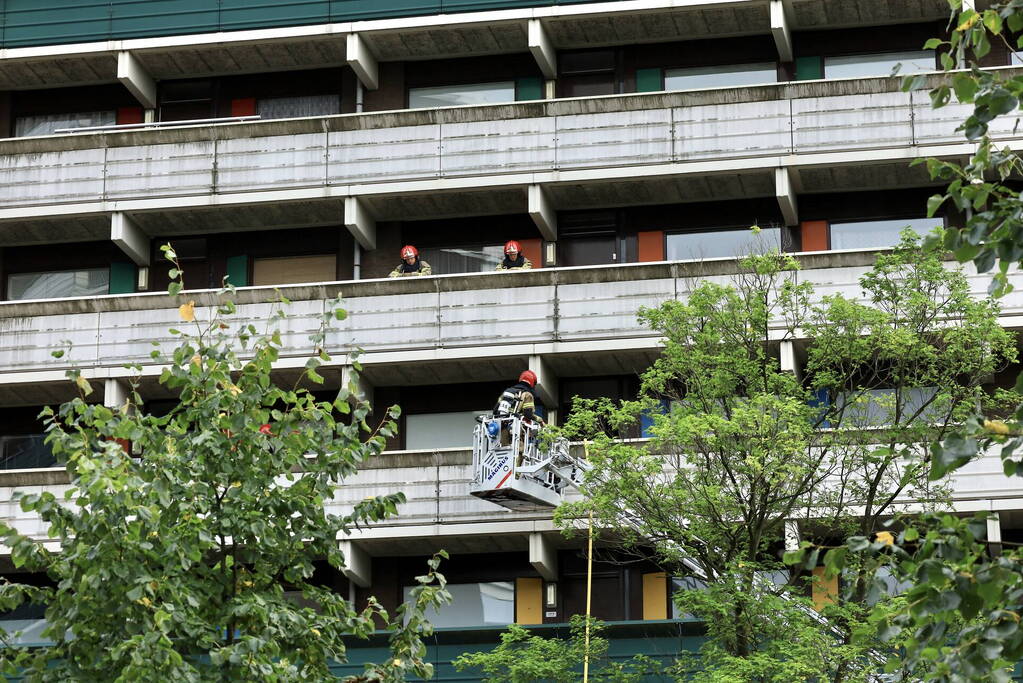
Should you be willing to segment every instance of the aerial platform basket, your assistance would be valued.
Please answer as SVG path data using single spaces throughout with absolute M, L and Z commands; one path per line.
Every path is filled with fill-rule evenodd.
M 588 464 L 569 455 L 568 441 L 557 438 L 541 449 L 538 424 L 517 416 L 491 418 L 479 417 L 474 431 L 473 446 L 473 479 L 470 485 L 470 494 L 509 509 L 520 511 L 550 510 L 562 502 L 565 488 L 570 485 L 578 485 Z

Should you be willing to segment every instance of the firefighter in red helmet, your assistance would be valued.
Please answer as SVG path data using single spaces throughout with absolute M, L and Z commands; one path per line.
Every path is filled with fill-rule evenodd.
M 497 266 L 496 270 L 500 271 L 505 270 L 521 270 L 532 269 L 532 263 L 522 252 L 521 247 L 517 241 L 513 240 L 509 240 L 504 247 L 504 252 L 505 256 L 502 262 Z
M 395 269 L 390 272 L 389 277 L 393 278 L 415 276 L 426 276 L 432 274 L 432 268 L 427 262 L 419 258 L 419 253 L 416 247 L 412 245 L 406 245 L 401 248 L 400 253 L 402 261 Z
M 535 412 L 535 397 L 534 390 L 537 378 L 534 372 L 530 370 L 525 370 L 520 375 L 517 383 L 503 391 L 493 411 L 494 417 L 506 417 L 516 415 L 520 415 L 528 421 L 535 421 L 542 425 L 544 421 Z

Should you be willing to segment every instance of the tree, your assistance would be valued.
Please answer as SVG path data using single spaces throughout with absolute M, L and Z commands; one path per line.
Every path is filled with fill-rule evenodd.
M 817 296 L 810 284 L 797 282 L 794 259 L 775 253 L 747 258 L 731 284 L 699 283 L 684 300 L 641 311 L 641 319 L 664 337 L 664 353 L 642 377 L 641 399 L 617 406 L 608 401 L 577 401 L 566 429 L 571 436 L 588 440 L 592 469 L 586 477 L 581 501 L 559 507 L 557 520 L 568 527 L 589 516 L 633 552 L 648 550 L 670 573 L 699 577 L 679 598 L 680 608 L 705 620 L 710 638 L 692 680 L 815 680 L 824 673 L 831 680 L 862 680 L 875 665 L 864 655 L 878 643 L 853 639 L 867 616 L 862 606 L 882 599 L 882 580 L 855 572 L 850 598 L 829 609 L 827 623 L 806 608 L 796 576 L 785 573 L 781 555 L 786 522 L 796 519 L 811 537 L 877 533 L 886 519 L 913 504 L 939 504 L 942 496 L 927 483 L 928 441 L 940 439 L 980 401 L 997 402 L 980 388 L 983 381 L 1015 356 L 1012 338 L 997 323 L 998 307 L 992 300 L 973 300 L 962 272 L 944 267 L 940 248 L 923 249 L 908 234 L 896 251 L 879 256 L 875 265 L 860 281 L 861 297 Z M 779 343 L 797 342 L 806 359 L 803 375 L 779 362 Z M 625 440 L 645 414 L 651 422 L 649 443 Z M 801 558 L 807 571 L 817 565 L 817 553 Z
M 982 513 L 970 518 L 937 514 L 899 520 L 890 531 L 850 538 L 842 545 L 827 549 L 824 562 L 835 576 L 853 561 L 870 572 L 885 569 L 908 587 L 904 599 L 889 609 L 876 609 L 871 617 L 880 638 L 900 647 L 903 656 L 889 660 L 887 668 L 899 680 L 970 681 L 1010 680 L 1012 667 L 1023 655 L 1023 631 L 1019 624 L 1023 606 L 1023 551 L 1015 544 L 995 545 L 988 536 L 989 515 Z M 1023 97 L 1023 77 L 978 69 L 994 42 L 1002 41 L 1012 52 L 1023 45 L 1023 1 L 1012 0 L 978 11 L 957 0 L 951 0 L 950 38 L 929 40 L 925 47 L 945 50 L 942 60 L 947 75 L 930 92 L 934 108 L 946 106 L 953 97 L 973 110 L 960 127 L 965 139 L 977 143 L 976 151 L 965 164 L 935 159 L 925 160 L 932 178 L 948 183 L 945 191 L 930 198 L 927 211 L 932 215 L 944 204 L 960 214 L 960 224 L 935 240 L 965 263 L 971 260 L 981 273 L 994 271 L 990 291 L 999 297 L 1011 291 L 1009 269 L 1023 265 L 1023 202 L 1016 180 L 1023 167 L 1020 157 L 1010 147 L 998 148 L 988 134 L 996 119 L 1017 113 Z M 1006 477 L 1023 477 L 1023 460 L 1018 453 L 1023 442 L 1023 405 L 1008 414 L 979 409 L 933 446 L 929 478 L 939 482 L 982 454 L 999 453 Z M 800 563 L 809 552 L 820 553 L 825 547 L 808 545 L 788 559 Z M 905 79 L 906 90 L 923 86 L 923 77 Z M 1023 375 L 1017 378 L 1016 391 L 1023 390 Z
M 638 683 L 661 669 L 652 659 L 638 655 L 623 664 L 607 660 L 609 642 L 601 635 L 604 627 L 601 621 L 590 618 L 589 646 L 585 638 L 585 617 L 576 615 L 571 618 L 569 639 L 547 638 L 532 634 L 525 628 L 513 623 L 501 636 L 501 643 L 492 651 L 461 654 L 453 663 L 457 670 L 481 669 L 484 675 L 483 683 L 533 683 L 538 680 L 553 683 L 575 683 L 579 680 L 584 660 L 589 660 L 590 681 L 605 683 Z
M 164 366 L 159 381 L 178 401 L 166 416 L 147 414 L 134 385 L 127 405 L 117 410 L 89 401 L 90 383 L 77 370 L 69 373 L 81 395 L 54 410 L 46 410 L 47 442 L 66 465 L 73 489 L 64 502 L 47 493 L 21 497 L 21 509 L 38 514 L 61 547 L 52 552 L 5 525 L 1 530 L 16 566 L 46 573 L 57 586 L 41 590 L 9 583 L 0 586 L 0 606 L 9 609 L 25 601 L 45 605 L 49 648 L 24 649 L 5 641 L 1 657 L 6 672 L 30 680 L 306 681 L 330 679 L 329 664 L 345 659 L 347 637 L 365 637 L 380 626 L 392 629 L 390 659 L 367 668 L 360 681 L 400 681 L 408 670 L 425 677 L 432 673 L 419 635 L 431 632 L 422 610 L 447 598 L 435 556 L 416 589 L 414 602 L 389 615 L 374 600 L 360 612 L 342 596 L 313 581 L 314 563 L 322 560 L 337 570 L 345 564 L 337 541 L 355 526 L 394 515 L 404 496 L 398 492 L 363 501 L 345 515 L 326 511 L 336 486 L 379 452 L 395 429 L 396 407 L 375 430 L 366 423 L 371 408 L 344 386 L 333 400 L 319 400 L 304 387 L 279 388 L 270 376 L 282 348 L 281 327 L 288 323 L 281 300 L 261 332 L 254 322 L 233 321 L 232 288 L 222 290 L 204 320 L 192 300 L 179 306 L 180 318 L 192 331 L 172 330 L 179 343 L 167 357 L 155 349 L 152 358 Z M 302 379 L 315 385 L 324 382 L 316 369 L 328 360 L 324 335 L 345 312 L 336 300 L 325 302 L 319 331 L 310 337 L 314 351 Z M 169 244 L 163 250 L 173 263 L 171 295 L 181 292 L 181 273 Z

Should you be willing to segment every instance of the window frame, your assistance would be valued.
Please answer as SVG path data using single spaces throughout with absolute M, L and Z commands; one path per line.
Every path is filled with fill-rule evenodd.
M 698 91 L 716 88 L 737 88 L 756 87 L 764 85 L 770 85 L 779 83 L 782 75 L 779 69 L 779 62 L 776 60 L 772 62 L 766 61 L 727 63 L 709 65 L 662 67 L 662 90 L 670 92 L 693 90 Z M 668 88 L 669 71 L 688 71 L 704 69 L 713 69 L 727 67 L 755 66 L 768 64 L 772 65 L 774 72 L 774 80 L 761 83 L 752 83 L 736 85 L 724 85 L 704 86 L 688 88 Z
M 936 50 L 884 50 L 880 51 L 861 52 L 826 55 L 821 58 L 822 79 L 833 79 L 875 78 L 889 76 L 891 68 L 888 73 L 867 75 L 835 76 L 828 76 L 828 61 L 830 60 L 887 55 L 906 55 L 917 52 L 921 58 L 924 53 L 931 53 L 932 59 L 932 68 L 924 71 L 906 70 L 899 69 L 899 76 L 917 73 L 927 73 L 940 70 L 938 63 L 938 54 Z M 906 60 L 898 59 L 896 63 L 903 62 Z
M 447 244 L 441 245 L 421 244 L 417 246 L 420 252 L 420 258 L 430 263 L 434 275 L 463 275 L 490 272 L 495 269 L 475 271 L 441 272 L 437 271 L 437 264 L 429 259 L 427 252 L 449 249 L 483 249 L 489 247 L 497 248 L 501 250 L 501 261 L 504 257 L 503 248 L 505 242 L 500 242 L 494 243 L 488 242 L 466 244 L 461 242 L 456 245 Z M 499 264 L 500 259 L 495 266 Z
M 671 259 L 668 241 L 670 237 L 680 235 L 701 235 L 725 232 L 749 232 L 753 224 L 738 227 L 715 227 L 667 230 L 663 231 L 664 261 L 680 260 L 685 261 L 696 261 L 708 259 L 729 258 L 742 258 L 737 256 L 709 256 L 702 259 Z M 778 230 L 778 251 L 784 253 L 791 250 L 791 245 L 787 244 L 785 226 L 773 223 L 759 226 L 762 233 L 767 230 Z
M 897 235 L 894 243 L 889 245 L 862 247 L 834 247 L 833 229 L 835 225 L 861 224 L 885 222 L 916 221 L 940 221 L 942 229 L 948 227 L 947 216 L 943 215 L 928 218 L 917 214 L 892 217 L 882 217 L 832 220 L 827 220 L 827 241 L 828 251 L 851 250 L 857 250 L 861 251 L 894 248 L 898 243 Z M 900 231 L 906 227 L 904 224 Z
M 517 589 L 515 577 L 504 581 L 470 581 L 448 584 L 449 591 L 456 586 L 477 586 L 505 584 L 511 585 L 511 601 L 500 601 L 507 604 L 501 606 L 510 608 L 510 619 L 506 622 L 490 622 L 456 625 L 437 625 L 443 610 L 457 606 L 459 602 L 457 598 L 450 603 L 439 608 L 435 607 L 431 608 L 428 618 L 437 628 L 458 629 L 471 629 L 499 627 L 504 627 L 516 623 Z M 404 584 L 401 591 L 401 600 L 404 605 L 409 601 L 408 593 L 416 587 L 415 585 Z M 451 591 L 455 594 L 459 591 Z
M 109 294 L 110 282 L 110 266 L 110 264 L 93 267 L 62 268 L 47 270 L 31 270 L 7 272 L 3 284 L 5 301 L 30 301 L 36 299 L 28 298 L 11 298 L 11 278 L 19 276 L 32 275 L 36 276 L 65 273 L 77 273 L 94 271 L 99 272 L 105 272 L 107 276 L 107 292 L 103 294 L 81 294 L 56 297 L 46 297 L 46 299 L 61 299 L 82 298 Z
M 517 97 L 516 78 L 493 81 L 478 81 L 449 83 L 437 85 L 406 87 L 405 92 L 405 109 L 415 110 L 465 106 L 486 106 L 511 103 L 515 102 Z M 511 99 L 494 102 L 485 102 L 462 104 L 455 104 L 424 106 L 412 106 L 413 91 L 450 89 L 454 90 L 474 86 L 486 86 L 488 85 L 510 85 Z

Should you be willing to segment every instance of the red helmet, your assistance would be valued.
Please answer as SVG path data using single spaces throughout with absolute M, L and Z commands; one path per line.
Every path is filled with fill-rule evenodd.
M 536 374 L 530 370 L 524 370 L 520 375 L 518 379 L 520 382 L 524 381 L 530 385 L 530 387 L 535 387 L 537 380 Z
M 517 253 L 521 253 L 521 248 L 518 242 L 514 240 L 509 240 L 504 247 L 504 252 L 506 255 L 510 252 L 513 251 Z
M 401 248 L 401 258 L 403 259 L 411 257 L 414 258 L 418 258 L 419 253 L 416 247 L 412 245 L 406 245 Z

